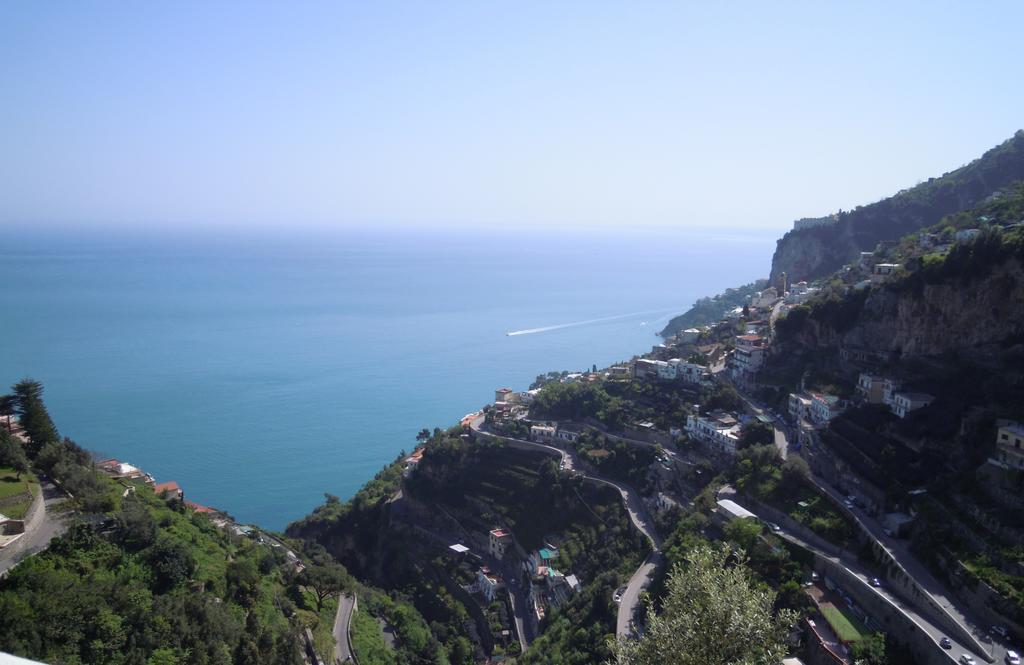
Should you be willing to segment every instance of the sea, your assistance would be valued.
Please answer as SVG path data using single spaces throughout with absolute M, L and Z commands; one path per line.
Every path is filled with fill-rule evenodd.
M 239 521 L 279 531 L 323 502 L 326 492 L 346 499 L 401 452 L 413 450 L 419 429 L 448 426 L 493 400 L 496 387 L 526 390 L 537 375 L 554 370 L 580 371 L 626 360 L 660 342 L 655 333 L 699 298 L 767 275 L 775 231 L 682 230 L 548 231 L 497 227 L 453 230 L 233 231 L 99 229 L 0 229 L 0 390 L 28 375 L 43 382 L 48 407 L 60 431 L 100 457 L 115 457 L 182 486 L 187 499 L 228 511 Z

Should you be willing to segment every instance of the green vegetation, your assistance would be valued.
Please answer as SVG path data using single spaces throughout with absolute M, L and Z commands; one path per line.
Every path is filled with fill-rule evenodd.
M 353 613 L 351 624 L 351 639 L 356 656 L 361 665 L 398 665 L 399 662 L 394 651 L 386 644 L 378 621 L 367 612 L 362 610 Z
M 14 519 L 22 519 L 30 506 L 34 496 L 38 494 L 40 490 L 38 482 L 32 473 L 22 473 L 11 467 L 0 466 L 0 513 Z
M 671 319 L 666 326 L 659 334 L 664 337 L 668 337 L 686 329 L 716 323 L 722 319 L 726 313 L 738 307 L 745 305 L 747 297 L 767 287 L 768 283 L 765 279 L 756 281 L 736 288 L 731 289 L 712 297 L 705 297 L 696 301 L 688 311 Z
M 649 493 L 652 483 L 648 476 L 649 469 L 656 460 L 655 448 L 641 448 L 610 440 L 602 434 L 593 430 L 584 431 L 573 445 L 582 458 L 592 465 L 603 475 L 629 484 L 643 493 Z
M 1012 138 L 990 150 L 972 163 L 872 204 L 858 207 L 851 211 L 840 211 L 834 224 L 798 231 L 790 231 L 780 240 L 773 260 L 772 277 L 784 271 L 788 272 L 790 280 L 819 278 L 833 272 L 855 257 L 858 251 L 873 249 L 879 241 L 894 241 L 909 233 L 937 223 L 947 216 L 977 206 L 997 188 L 1006 187 L 1024 178 L 1024 131 L 1018 131 Z
M 832 605 L 825 605 L 820 609 L 824 617 L 841 641 L 849 643 L 859 641 L 868 636 L 870 632 L 859 619 L 846 609 Z
M 810 486 L 807 480 L 809 472 L 806 463 L 800 457 L 791 457 L 783 463 L 777 449 L 772 445 L 752 446 L 740 451 L 732 471 L 734 485 L 741 491 L 768 505 L 788 514 L 791 518 L 830 542 L 842 547 L 848 547 L 853 543 L 856 531 L 854 525 L 827 499 Z
M 709 663 L 747 663 L 761 665 L 776 665 L 786 653 L 785 637 L 798 618 L 791 610 L 774 611 L 775 594 L 758 583 L 744 558 L 734 560 L 731 548 L 699 545 L 688 552 L 685 565 L 676 565 L 667 579 L 667 593 L 659 611 L 649 618 L 646 631 L 639 640 L 618 641 L 614 647 L 615 661 L 621 665 L 705 665 Z
M 51 663 L 300 663 L 294 604 L 287 598 L 291 570 L 266 548 L 244 538 L 232 538 L 176 502 L 167 503 L 142 486 L 122 502 L 99 532 L 89 525 L 76 525 L 45 552 L 22 562 L 0 585 L 0 649 Z

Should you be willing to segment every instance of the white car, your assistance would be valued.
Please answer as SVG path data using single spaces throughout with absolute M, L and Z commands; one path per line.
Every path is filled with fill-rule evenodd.
M 1005 657 L 1005 661 L 1007 665 L 1021 665 L 1021 658 L 1018 653 L 1012 650 L 1008 650 Z
M 962 665 L 976 665 L 976 662 L 972 655 L 966 654 L 962 654 L 960 657 L 959 662 Z

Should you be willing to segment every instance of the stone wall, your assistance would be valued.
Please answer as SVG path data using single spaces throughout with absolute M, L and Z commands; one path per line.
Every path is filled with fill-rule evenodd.
M 815 555 L 814 568 L 819 574 L 832 580 L 864 610 L 875 624 L 883 631 L 897 636 L 910 650 L 920 665 L 949 665 L 956 662 L 954 656 L 940 647 L 930 635 L 908 615 L 847 570 L 842 566 L 822 556 Z

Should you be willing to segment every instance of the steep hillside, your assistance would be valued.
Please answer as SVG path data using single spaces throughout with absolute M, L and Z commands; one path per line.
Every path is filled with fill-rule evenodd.
M 824 298 L 806 307 L 796 307 L 776 326 L 781 340 L 811 348 L 837 348 L 852 351 L 862 350 L 894 357 L 933 356 L 954 352 L 963 355 L 988 353 L 990 346 L 1011 344 L 1024 339 L 1024 229 L 1017 227 L 1006 231 L 990 230 L 971 242 L 957 244 L 946 256 L 930 255 L 910 263 L 910 271 L 902 277 L 872 288 Z
M 779 240 L 773 257 L 771 275 L 773 281 L 784 271 L 791 282 L 816 278 L 829 274 L 856 257 L 859 251 L 872 251 L 880 241 L 895 240 L 918 229 L 937 223 L 942 217 L 976 206 L 995 191 L 1013 181 L 1024 179 L 1024 131 L 1018 131 L 1012 138 L 985 153 L 982 157 L 967 165 L 875 203 L 840 213 L 834 223 L 789 232 Z

